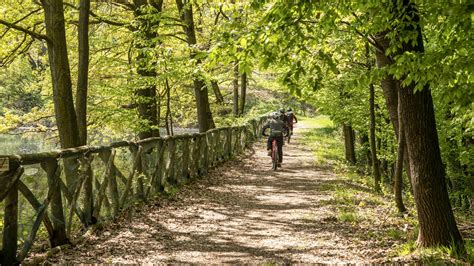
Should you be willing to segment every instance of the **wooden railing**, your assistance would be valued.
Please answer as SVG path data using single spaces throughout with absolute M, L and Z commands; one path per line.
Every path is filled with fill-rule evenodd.
M 68 244 L 73 235 L 73 226 L 86 228 L 93 224 L 115 217 L 125 208 L 138 200 L 145 201 L 193 178 L 204 175 L 209 168 L 229 159 L 240 153 L 252 142 L 257 139 L 266 116 L 250 121 L 243 126 L 220 128 L 201 133 L 154 138 L 133 142 L 129 141 L 116 142 L 106 146 L 85 146 L 51 152 L 5 156 L 0 156 L 0 160 L 7 161 L 8 171 L 0 172 L 0 202 L 4 206 L 3 221 L 3 240 L 0 261 L 2 265 L 16 264 L 24 260 L 31 248 L 39 231 L 48 236 L 51 247 Z M 27 201 L 31 206 L 32 221 L 27 234 L 20 244 L 18 234 L 20 221 L 19 206 L 20 201 Z M 38 166 L 43 175 L 36 175 L 35 184 L 44 183 L 44 190 L 36 188 L 37 194 L 42 194 L 44 199 L 40 201 L 30 187 L 22 178 L 25 168 L 34 165 Z

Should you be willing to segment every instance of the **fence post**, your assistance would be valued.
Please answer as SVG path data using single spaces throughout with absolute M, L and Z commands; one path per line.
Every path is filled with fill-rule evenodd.
M 90 154 L 86 154 L 88 155 L 85 155 L 83 161 L 84 165 L 82 166 L 86 168 L 84 175 L 85 174 L 86 175 L 86 179 L 84 181 L 84 196 L 83 200 L 84 214 L 84 219 L 86 223 L 86 226 L 92 225 L 94 223 L 93 220 L 93 201 L 94 203 L 93 196 L 93 170 L 91 164 L 94 157 Z
M 1 265 L 13 265 L 17 263 L 16 256 L 17 247 L 18 227 L 18 183 L 19 178 L 18 176 L 11 186 L 5 198 L 4 214 L 3 223 L 3 231 L 2 252 Z M 23 172 L 22 168 L 12 171 L 11 177 L 14 178 L 18 170 L 20 171 L 20 177 Z
M 46 171 L 48 180 L 48 186 L 49 190 L 56 191 L 52 196 L 50 205 L 51 209 L 52 220 L 53 228 L 53 235 L 50 239 L 51 246 L 54 247 L 70 243 L 66 234 L 66 226 L 64 217 L 62 200 L 59 181 L 60 177 L 61 169 L 56 159 L 49 159 L 41 163 L 41 167 Z

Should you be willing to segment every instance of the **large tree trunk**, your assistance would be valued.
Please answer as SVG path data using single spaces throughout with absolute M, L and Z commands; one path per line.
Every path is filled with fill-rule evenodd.
M 425 247 L 442 246 L 450 246 L 454 244 L 459 251 L 464 252 L 463 240 L 458 230 L 449 199 L 445 179 L 445 171 L 442 163 L 436 127 L 434 109 L 429 85 L 425 85 L 422 91 L 414 92 L 415 83 L 413 81 L 409 86 L 400 88 L 401 118 L 405 128 L 406 139 L 413 180 L 414 197 L 417 209 L 419 225 L 418 245 Z M 394 18 L 402 22 L 398 30 L 415 33 L 417 37 L 416 44 L 412 45 L 411 40 L 403 43 L 402 52 L 408 51 L 422 53 L 424 52 L 422 33 L 420 28 L 418 11 L 410 1 L 404 0 L 402 4 L 393 8 Z
M 79 59 L 78 66 L 78 74 L 76 96 L 76 108 L 77 122 L 79 131 L 80 145 L 87 145 L 87 106 L 88 84 L 89 58 L 89 20 L 90 0 L 81 0 L 79 7 L 78 41 L 78 55 Z
M 70 68 L 68 59 L 64 17 L 62 0 L 43 0 L 41 2 L 45 12 L 45 20 L 46 32 L 48 39 L 47 43 L 53 89 L 53 98 L 56 122 L 58 128 L 60 143 L 62 148 L 67 148 L 76 147 L 81 145 L 76 113 L 74 107 Z M 74 158 L 64 159 L 66 182 L 67 186 L 71 192 L 75 189 L 77 178 L 78 161 Z
M 197 115 L 200 133 L 216 127 L 215 126 L 210 108 L 208 96 L 208 89 L 201 77 L 195 77 L 193 81 L 195 97 L 196 99 Z M 176 0 L 177 7 L 181 16 L 181 19 L 184 24 L 184 28 L 187 37 L 187 41 L 190 46 L 195 46 L 197 43 L 195 34 L 195 30 L 193 18 L 192 4 L 187 1 L 180 0 Z M 193 60 L 196 55 L 196 52 L 192 51 L 190 56 Z M 197 59 L 196 62 L 197 65 L 201 64 L 201 60 Z
M 135 18 L 140 25 L 139 27 L 145 37 L 145 42 L 150 42 L 152 43 L 147 45 L 140 42 L 136 47 L 139 51 L 136 60 L 138 62 L 137 71 L 140 76 L 144 77 L 146 84 L 136 89 L 135 94 L 137 101 L 137 111 L 143 126 L 139 133 L 139 139 L 144 139 L 159 136 L 159 121 L 157 109 L 157 101 L 156 84 L 154 78 L 157 75 L 155 70 L 151 68 L 149 62 L 153 58 L 148 58 L 148 52 L 143 50 L 145 48 L 154 48 L 153 39 L 157 38 L 158 36 L 154 27 L 159 27 L 160 20 L 151 21 L 142 17 L 144 15 L 142 8 L 147 5 L 150 5 L 154 7 L 158 13 L 162 13 L 163 0 L 134 0 L 134 14 Z M 153 80 L 150 82 L 147 80 Z
M 65 26 L 62 0 L 42 0 L 42 4 L 45 11 L 45 17 L 46 33 L 49 39 L 48 46 L 48 51 L 51 73 L 53 89 L 53 97 L 56 121 L 58 129 L 61 147 L 64 148 L 76 147 L 80 145 L 80 141 L 76 115 L 74 107 L 72 92 L 72 87 L 69 62 L 67 52 L 67 46 L 65 32 Z
M 343 124 L 343 131 L 345 147 L 345 159 L 352 164 L 355 164 L 356 162 L 355 150 L 354 139 L 353 130 L 351 126 L 346 124 Z
M 247 74 L 245 73 L 244 72 L 241 76 L 241 87 L 240 98 L 241 96 L 240 105 L 240 115 L 244 115 L 246 100 L 247 81 Z
M 237 60 L 235 63 L 234 61 L 233 72 L 233 112 L 234 116 L 238 116 L 239 112 L 239 66 Z

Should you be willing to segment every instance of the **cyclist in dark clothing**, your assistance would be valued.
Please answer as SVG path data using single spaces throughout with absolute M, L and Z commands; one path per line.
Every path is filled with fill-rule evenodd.
M 293 113 L 291 108 L 288 108 L 287 113 L 286 111 L 287 121 L 288 122 L 287 124 L 289 128 L 289 134 L 293 135 L 293 125 L 294 123 L 298 123 L 298 121 L 294 113 Z
M 281 113 L 277 113 L 262 127 L 262 136 L 269 136 L 267 141 L 267 145 L 268 155 L 271 156 L 272 142 L 276 138 L 278 148 L 279 166 L 281 166 L 283 155 L 282 148 L 283 144 L 283 140 L 284 134 L 288 133 L 288 126 L 282 121 L 283 117 Z M 268 135 L 264 132 L 268 129 L 270 129 L 270 134 Z
M 281 119 L 288 127 L 289 123 L 288 117 L 284 109 L 280 109 L 279 111 L 281 116 Z

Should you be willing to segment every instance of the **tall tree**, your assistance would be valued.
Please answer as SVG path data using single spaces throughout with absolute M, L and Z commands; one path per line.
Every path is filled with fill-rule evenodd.
M 76 93 L 76 108 L 77 122 L 79 133 L 80 145 L 87 145 L 87 106 L 89 59 L 89 22 L 90 0 L 81 0 L 79 6 L 78 40 L 78 55 L 79 59 L 78 66 L 78 73 Z
M 144 84 L 135 90 L 137 106 L 137 110 L 142 124 L 139 134 L 139 138 L 142 139 L 159 136 L 159 121 L 157 107 L 157 94 L 156 79 L 157 74 L 152 61 L 155 59 L 149 56 L 149 49 L 153 49 L 156 45 L 156 40 L 159 38 L 156 30 L 160 23 L 160 19 L 151 20 L 144 17 L 145 13 L 144 8 L 149 5 L 154 8 L 154 12 L 158 15 L 162 12 L 163 4 L 163 0 L 133 0 L 133 8 L 135 19 L 138 23 L 139 35 L 140 40 L 136 42 L 135 48 L 139 51 L 135 61 L 137 64 L 137 73 L 144 78 Z
M 79 4 L 78 40 L 78 73 L 76 93 L 76 111 L 80 145 L 87 145 L 87 105 L 89 66 L 89 22 L 90 0 L 81 0 Z M 92 176 L 93 176 L 91 167 L 87 167 L 88 172 L 87 177 L 84 181 L 84 191 L 85 195 L 84 200 L 84 219 L 87 224 L 93 224 L 93 183 Z
M 406 139 L 412 174 L 414 195 L 420 228 L 418 238 L 418 245 L 427 247 L 440 245 L 447 246 L 454 244 L 460 251 L 464 251 L 463 241 L 458 229 L 451 206 L 447 190 L 445 178 L 445 170 L 441 159 L 432 98 L 429 84 L 425 85 L 421 91 L 415 91 L 416 82 L 402 83 L 400 91 L 401 118 L 405 128 Z M 393 17 L 391 18 L 395 25 L 396 39 L 402 45 L 399 53 L 411 52 L 416 53 L 424 53 L 423 37 L 421 29 L 419 11 L 411 1 L 404 0 L 399 4 L 395 1 L 391 10 Z M 417 36 L 414 41 L 410 36 Z
M 63 5 L 63 0 L 42 0 L 41 2 L 45 12 L 45 21 L 48 50 L 53 89 L 53 94 L 56 122 L 58 128 L 61 147 L 65 148 L 76 147 L 81 144 L 77 122 L 76 113 L 74 107 L 70 69 L 67 51 Z
M 210 129 L 215 128 L 215 126 L 210 108 L 208 94 L 208 89 L 202 77 L 196 75 L 193 80 L 194 92 L 196 100 L 197 118 L 198 116 L 199 130 L 200 132 L 204 132 Z M 193 18 L 193 14 L 192 3 L 187 1 L 176 0 L 177 7 L 180 14 L 181 20 L 184 24 L 183 27 L 185 31 L 187 39 L 188 45 L 194 49 L 197 43 Z M 201 60 L 195 58 L 197 53 L 196 50 L 192 50 L 190 55 L 191 59 L 195 59 L 197 65 L 201 64 Z

